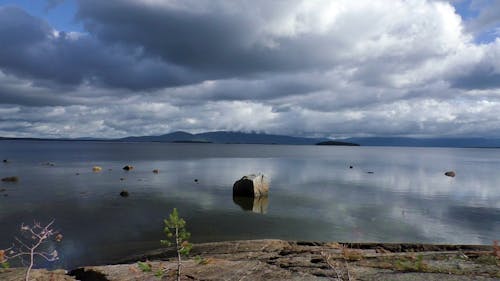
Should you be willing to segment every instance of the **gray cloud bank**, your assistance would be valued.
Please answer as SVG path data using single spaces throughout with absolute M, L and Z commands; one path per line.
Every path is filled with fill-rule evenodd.
M 473 36 L 451 4 L 440 1 L 304 1 L 231 1 L 87 0 L 78 2 L 77 20 L 83 24 L 86 33 L 56 30 L 47 23 L 14 6 L 0 6 L 0 136 L 69 137 L 89 136 L 100 137 L 119 137 L 129 135 L 161 134 L 175 130 L 195 132 L 214 130 L 257 131 L 307 136 L 467 136 L 500 137 L 500 38 L 485 44 L 475 43 Z M 49 1 L 49 5 L 56 5 L 58 1 Z

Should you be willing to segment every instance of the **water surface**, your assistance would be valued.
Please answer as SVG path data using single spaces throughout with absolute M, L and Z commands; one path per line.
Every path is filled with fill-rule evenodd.
M 10 160 L 8 164 L 0 163 L 0 177 L 19 176 L 19 183 L 0 183 L 0 208 L 0 248 L 7 247 L 21 224 L 37 220 L 45 223 L 54 218 L 57 227 L 65 236 L 59 248 L 61 259 L 55 266 L 69 268 L 80 265 L 98 264 L 157 247 L 162 237 L 163 220 L 175 206 L 186 220 L 194 242 L 268 238 L 328 241 L 422 242 L 443 243 L 491 244 L 492 240 L 500 238 L 500 149 L 355 147 L 255 145 L 69 142 L 0 141 L 0 158 Z M 260 202 L 232 200 L 232 184 L 244 174 L 262 172 L 271 179 L 270 197 Z M 458 175 L 453 179 L 442 174 L 453 169 Z M 103 167 L 102 173 L 92 173 L 94 164 Z M 127 172 L 120 169 L 127 164 L 135 166 L 134 170 Z M 124 188 L 131 194 L 127 199 L 118 195 Z M 153 174 L 152 169 L 160 169 L 160 174 Z M 55 166 L 43 165 L 51 161 Z

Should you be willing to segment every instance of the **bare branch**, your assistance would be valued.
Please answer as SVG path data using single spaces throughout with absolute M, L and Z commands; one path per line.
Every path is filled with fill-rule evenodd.
M 1 262 L 16 258 L 20 258 L 24 267 L 26 258 L 29 263 L 25 276 L 25 280 L 29 281 L 30 272 L 34 265 L 35 256 L 40 257 L 47 261 L 52 262 L 59 259 L 57 251 L 55 250 L 49 253 L 38 248 L 45 244 L 52 236 L 56 235 L 55 241 L 59 242 L 62 240 L 62 236 L 51 228 L 55 220 L 53 220 L 43 227 L 39 222 L 34 221 L 32 226 L 22 223 L 20 229 L 21 233 L 27 234 L 24 240 L 14 236 L 15 241 L 12 247 L 11 247 L 6 250 L 2 250 L 2 258 Z
M 21 246 L 20 248 L 18 245 L 18 247 L 21 251 L 22 247 L 24 247 L 28 250 L 30 250 L 33 245 L 31 246 L 29 246 L 22 242 L 18 237 L 14 237 L 14 238 Z
M 351 276 L 349 270 L 348 263 L 349 262 L 345 261 L 345 266 L 347 274 L 348 280 L 349 281 L 353 280 L 351 278 Z
M 331 263 L 330 259 L 331 257 L 324 252 L 321 252 L 321 254 L 323 258 L 329 266 L 332 270 L 333 269 L 336 275 L 336 277 L 338 280 L 342 280 L 342 275 L 341 273 L 336 266 L 332 263 Z
M 39 252 L 34 252 L 34 255 L 37 255 L 43 258 L 47 261 L 49 261 L 49 262 L 58 260 L 58 257 L 55 257 L 51 254 Z

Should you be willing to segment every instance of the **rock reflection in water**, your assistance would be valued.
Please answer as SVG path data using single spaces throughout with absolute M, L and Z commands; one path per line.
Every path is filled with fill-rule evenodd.
M 268 207 L 269 203 L 269 199 L 268 196 L 262 196 L 253 198 L 251 197 L 247 197 L 233 196 L 233 202 L 239 206 L 244 210 L 247 211 L 251 211 L 255 213 L 266 214 L 267 212 Z

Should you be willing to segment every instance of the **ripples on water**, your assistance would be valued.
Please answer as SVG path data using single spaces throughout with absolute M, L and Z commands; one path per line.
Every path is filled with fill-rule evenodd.
M 420 242 L 447 243 L 489 244 L 500 236 L 500 150 L 492 149 L 350 147 L 308 146 L 188 144 L 1 141 L 0 157 L 11 159 L 9 164 L 0 163 L 0 177 L 19 175 L 19 183 L 1 183 L 0 206 L 0 248 L 8 246 L 20 224 L 34 219 L 46 222 L 53 218 L 64 235 L 64 242 L 60 245 L 61 261 L 55 266 L 70 267 L 86 264 L 98 264 L 145 250 L 157 248 L 162 237 L 162 220 L 175 206 L 186 220 L 194 242 L 268 238 L 303 240 L 338 241 Z M 243 175 L 263 171 L 271 180 L 270 197 L 260 200 L 242 200 L 232 197 L 232 184 Z M 453 179 L 442 174 L 453 169 L 458 175 Z M 130 196 L 124 199 L 118 195 L 122 189 L 129 190 Z M 125 173 L 121 168 L 128 164 L 135 166 L 134 170 Z M 100 174 L 91 172 L 95 164 L 104 168 Z M 56 166 L 41 165 L 52 161 Z M 159 174 L 153 174 L 152 169 L 159 169 Z

